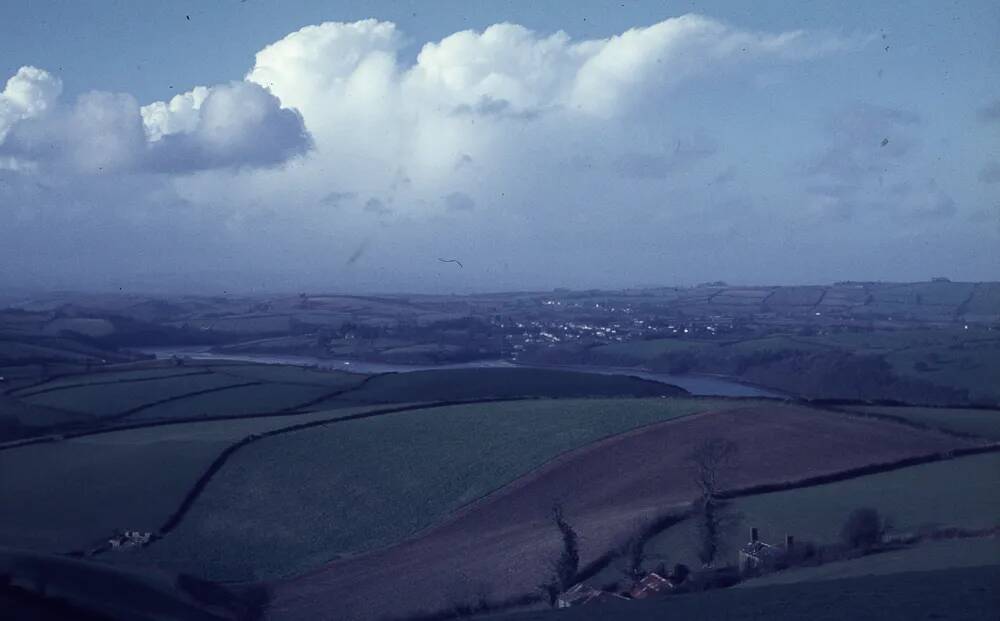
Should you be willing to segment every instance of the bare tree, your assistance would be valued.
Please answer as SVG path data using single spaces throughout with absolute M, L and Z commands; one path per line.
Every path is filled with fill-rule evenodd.
M 737 443 L 721 438 L 712 438 L 702 442 L 689 454 L 687 460 L 695 482 L 699 489 L 703 499 L 716 498 L 723 482 L 735 470 L 738 451 Z
M 737 446 L 734 442 L 720 438 L 713 438 L 700 443 L 688 456 L 688 462 L 694 481 L 699 488 L 700 494 L 693 504 L 697 530 L 696 539 L 698 556 L 704 566 L 708 567 L 712 565 L 720 550 L 723 532 L 736 521 L 734 517 L 726 513 L 726 504 L 717 497 L 726 480 L 736 468 Z

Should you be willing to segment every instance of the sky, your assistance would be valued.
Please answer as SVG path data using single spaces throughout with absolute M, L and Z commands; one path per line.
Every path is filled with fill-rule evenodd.
M 182 2 L 4 0 L 0 19 L 0 286 L 164 292 L 332 291 L 456 293 L 505 290 L 683 285 L 716 280 L 747 284 L 826 283 L 841 280 L 1000 280 L 1000 10 L 996 2 L 368 2 L 246 1 Z

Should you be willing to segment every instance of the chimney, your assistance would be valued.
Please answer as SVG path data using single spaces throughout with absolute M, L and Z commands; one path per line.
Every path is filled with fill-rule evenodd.
M 751 543 L 755 543 L 758 542 L 759 538 L 758 533 L 758 529 L 755 527 L 751 527 L 750 532 L 750 539 Z
M 785 541 L 785 545 L 786 551 L 790 551 L 794 545 L 794 536 L 790 534 L 786 534 Z

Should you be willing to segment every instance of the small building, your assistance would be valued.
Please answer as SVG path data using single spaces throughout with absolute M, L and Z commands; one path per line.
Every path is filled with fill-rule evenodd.
M 739 550 L 739 572 L 744 573 L 750 571 L 758 571 L 772 567 L 774 563 L 792 549 L 795 539 L 790 535 L 786 535 L 785 546 L 775 545 L 760 541 L 757 527 L 751 527 L 750 541 Z
M 133 530 L 124 530 L 109 539 L 108 543 L 112 549 L 122 549 L 145 546 L 152 540 L 152 533 Z
M 671 581 L 654 572 L 650 572 L 635 585 L 629 593 L 631 599 L 643 599 L 667 592 L 673 589 L 674 585 Z
M 620 600 L 625 601 L 628 599 L 616 593 L 612 593 L 600 590 L 583 583 L 575 585 L 557 597 L 556 604 L 556 608 L 568 608 L 582 605 L 604 603 Z

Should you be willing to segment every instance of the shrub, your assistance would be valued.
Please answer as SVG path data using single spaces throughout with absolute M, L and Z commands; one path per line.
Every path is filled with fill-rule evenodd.
M 888 522 L 874 508 L 867 507 L 854 510 L 848 517 L 843 526 L 840 535 L 843 543 L 853 548 L 860 549 L 869 549 L 879 544 L 888 528 Z

